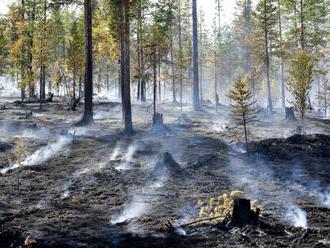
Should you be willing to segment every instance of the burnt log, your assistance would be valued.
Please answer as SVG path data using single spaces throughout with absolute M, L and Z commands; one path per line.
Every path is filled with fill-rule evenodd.
M 164 127 L 163 114 L 161 113 L 155 113 L 153 116 L 153 128 L 157 130 L 161 130 L 165 128 Z
M 13 105 L 18 106 L 23 106 L 23 103 L 25 99 L 25 98 L 24 96 L 21 100 L 15 101 L 12 103 Z
M 295 121 L 297 120 L 295 116 L 294 109 L 294 107 L 286 107 L 285 110 L 285 118 L 286 120 Z
M 24 115 L 24 117 L 20 117 L 19 119 L 32 119 L 33 117 L 33 112 L 31 111 L 26 111 Z

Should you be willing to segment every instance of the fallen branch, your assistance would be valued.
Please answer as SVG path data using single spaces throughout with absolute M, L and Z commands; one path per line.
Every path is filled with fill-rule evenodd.
M 201 222 L 214 220 L 217 219 L 223 218 L 223 216 L 216 216 L 214 217 L 204 218 L 200 219 L 190 222 L 177 226 L 182 228 L 183 227 L 184 227 L 193 225 Z

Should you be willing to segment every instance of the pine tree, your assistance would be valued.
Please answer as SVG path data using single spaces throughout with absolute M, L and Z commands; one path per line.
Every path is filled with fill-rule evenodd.
M 67 62 L 68 64 L 68 68 L 72 75 L 72 97 L 74 102 L 77 100 L 76 93 L 77 80 L 83 76 L 82 74 L 84 66 L 84 50 L 83 29 L 80 24 L 82 23 L 77 20 L 74 20 L 72 24 L 72 25 L 70 33 L 71 38 L 69 42 L 68 51 L 68 58 Z
M 276 40 L 278 36 L 278 34 L 276 26 L 278 22 L 278 10 L 276 5 L 276 1 L 272 0 L 259 0 L 256 9 L 254 17 L 256 30 L 255 31 L 255 51 L 256 57 L 263 61 L 265 65 L 267 85 L 268 109 L 272 114 L 273 108 L 272 96 L 271 79 L 271 49 L 272 45 L 276 44 Z
M 198 31 L 197 4 L 197 0 L 192 0 L 192 16 L 193 22 L 192 20 L 193 28 L 193 109 L 196 111 L 201 111 L 200 100 L 199 75 L 198 46 Z
M 254 106 L 256 102 L 252 98 L 252 94 L 250 90 L 247 85 L 246 78 L 239 78 L 232 87 L 229 92 L 227 96 L 230 100 L 231 104 L 230 103 L 231 111 L 231 118 L 235 124 L 236 135 L 240 136 L 242 130 L 243 128 L 244 139 L 246 147 L 247 152 L 249 153 L 249 149 L 248 142 L 249 142 L 248 135 L 248 124 L 256 121 L 256 110 Z
M 252 50 L 250 40 L 254 30 L 253 24 L 253 20 L 252 16 L 253 12 L 252 1 L 250 0 L 236 0 L 236 13 L 235 18 L 233 22 L 234 37 L 237 48 L 239 51 L 238 56 L 239 63 L 242 67 L 241 71 L 245 74 L 249 72 L 251 67 L 252 59 Z
M 290 72 L 290 78 L 287 84 L 287 88 L 293 97 L 292 103 L 295 108 L 298 112 L 300 116 L 302 129 L 303 134 L 305 130 L 305 113 L 306 113 L 308 97 L 313 83 L 314 66 L 314 62 L 312 57 L 309 53 L 304 50 L 298 50 L 294 55 L 290 63 L 289 74 Z
M 93 54 L 92 47 L 93 49 L 92 40 L 92 0 L 84 0 L 84 12 L 85 46 L 85 68 L 84 91 L 84 111 L 82 119 L 76 125 L 87 125 L 93 123 Z

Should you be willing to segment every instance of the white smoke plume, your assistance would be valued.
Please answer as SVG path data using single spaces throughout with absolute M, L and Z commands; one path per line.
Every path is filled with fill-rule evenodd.
M 134 144 L 131 145 L 130 144 L 125 155 L 123 158 L 123 160 L 119 165 L 114 168 L 119 171 L 128 170 L 131 168 L 131 165 L 130 165 L 133 160 L 133 157 L 137 149 L 137 146 Z
M 0 132 L 0 136 L 5 138 L 12 137 L 19 138 L 23 138 L 39 140 L 46 140 L 50 138 L 53 134 L 47 129 L 42 127 L 34 128 L 27 128 L 22 126 L 18 126 L 14 124 L 16 123 L 4 122 L 6 123 L 2 123 L 2 126 Z
M 275 214 L 282 218 L 290 224 L 297 227 L 307 228 L 308 224 L 307 216 L 306 212 L 297 205 L 296 202 L 297 197 L 301 196 L 300 190 L 289 180 L 283 179 L 278 179 L 274 174 L 274 172 L 266 162 L 261 160 L 257 160 L 252 162 L 246 161 L 237 158 L 230 161 L 230 169 L 232 174 L 231 179 L 234 185 L 244 191 L 249 198 L 257 200 L 264 205 L 271 207 Z
M 29 166 L 38 165 L 46 161 L 59 153 L 72 142 L 72 138 L 67 136 L 59 136 L 55 143 L 51 143 L 39 149 L 25 159 L 22 163 L 18 164 L 16 163 L 8 167 L 4 168 L 1 170 L 1 174 L 5 174 L 9 171 L 16 169 L 16 168 Z
M 286 214 L 286 219 L 289 223 L 295 227 L 299 227 L 306 228 L 308 227 L 307 219 L 307 215 L 305 211 L 296 206 L 293 205 L 288 208 Z
M 149 203 L 144 200 L 142 195 L 135 195 L 129 203 L 122 211 L 120 214 L 116 215 L 111 219 L 111 223 L 114 224 L 119 224 L 131 219 L 140 217 L 144 214 L 149 211 L 151 207 Z
M 111 222 L 113 224 L 117 224 L 122 223 L 131 219 L 140 217 L 149 212 L 158 199 L 157 195 L 157 191 L 163 187 L 169 178 L 168 172 L 165 169 L 162 174 L 157 176 L 154 181 L 147 182 L 145 186 L 140 189 L 140 192 L 135 192 L 132 198 L 129 202 L 119 214 L 116 214 L 112 217 Z M 146 195 L 150 195 L 152 197 L 146 197 Z M 156 163 L 154 161 L 154 166 Z

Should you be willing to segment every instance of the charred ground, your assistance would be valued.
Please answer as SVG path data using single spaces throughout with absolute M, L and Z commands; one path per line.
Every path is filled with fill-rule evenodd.
M 329 205 L 329 178 L 330 170 L 328 158 L 329 148 L 329 125 L 317 119 L 309 119 L 307 129 L 308 134 L 318 133 L 324 135 L 297 136 L 290 137 L 296 124 L 286 122 L 282 114 L 275 114 L 272 120 L 264 118 L 252 128 L 254 155 L 248 158 L 239 147 L 230 145 L 226 138 L 226 111 L 224 107 L 217 115 L 211 107 L 204 106 L 204 112 L 198 113 L 185 109 L 187 115 L 178 119 L 181 114 L 174 105 L 160 104 L 168 130 L 160 136 L 151 129 L 151 116 L 146 105 L 134 105 L 133 110 L 136 133 L 130 137 L 122 135 L 120 115 L 120 105 L 115 103 L 100 103 L 95 105 L 95 124 L 87 128 L 75 128 L 71 126 L 79 119 L 80 112 L 68 112 L 59 100 L 44 105 L 43 111 L 38 111 L 39 105 L 28 104 L 24 108 L 9 106 L 0 112 L 2 126 L 0 154 L 0 170 L 9 166 L 8 157 L 13 155 L 16 144 L 23 141 L 25 150 L 30 154 L 58 140 L 62 135 L 71 137 L 70 143 L 39 164 L 17 168 L 0 175 L 0 241 L 1 247 L 19 247 L 29 235 L 38 242 L 30 247 L 249 247 L 329 247 L 330 214 Z M 263 228 L 249 226 L 222 232 L 215 224 L 199 224 L 178 229 L 176 233 L 166 233 L 165 224 L 170 220 L 175 227 L 198 218 L 197 201 L 233 190 L 242 190 L 248 198 L 257 200 L 263 207 L 263 220 L 270 225 Z M 290 210 L 294 212 L 300 208 L 307 216 L 308 228 L 294 227 L 296 215 L 290 217 Z M 26 113 L 31 111 L 34 115 L 26 119 Z M 163 164 L 165 169 L 161 171 L 159 163 Z M 170 154 L 174 160 L 169 159 L 166 154 Z M 271 129 L 273 137 L 268 137 Z

